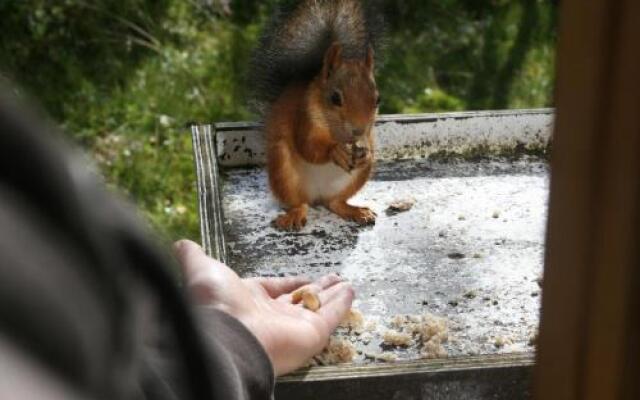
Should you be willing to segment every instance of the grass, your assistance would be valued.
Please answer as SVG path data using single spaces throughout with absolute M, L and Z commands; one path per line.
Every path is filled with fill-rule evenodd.
M 230 23 L 222 21 L 200 25 L 184 23 L 189 19 L 181 15 L 185 10 L 179 6 L 167 24 L 178 39 L 164 43 L 138 67 L 126 83 L 106 92 L 88 83 L 78 95 L 85 101 L 74 103 L 74 110 L 67 110 L 63 128 L 90 152 L 111 188 L 122 193 L 134 202 L 154 228 L 167 240 L 182 238 L 199 239 L 196 190 L 190 134 L 185 125 L 190 121 L 204 122 L 247 119 L 251 116 L 244 106 L 236 86 L 238 70 L 234 64 L 245 61 L 235 57 L 238 49 L 229 44 L 250 40 L 257 28 L 249 27 L 241 32 Z

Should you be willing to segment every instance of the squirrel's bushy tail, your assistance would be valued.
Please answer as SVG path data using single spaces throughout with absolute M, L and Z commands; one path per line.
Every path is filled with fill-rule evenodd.
M 283 2 L 264 29 L 258 45 L 253 54 L 250 67 L 249 80 L 253 95 L 253 104 L 260 112 L 277 98 L 291 81 L 309 81 L 320 72 L 325 52 L 335 40 L 343 46 L 343 57 L 348 58 L 364 58 L 370 44 L 378 54 L 383 31 L 383 20 L 376 0 L 299 0 Z

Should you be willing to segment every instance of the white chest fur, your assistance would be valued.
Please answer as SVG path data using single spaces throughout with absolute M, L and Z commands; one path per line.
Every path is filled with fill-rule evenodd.
M 307 194 L 311 203 L 332 197 L 343 191 L 351 182 L 354 176 L 346 172 L 335 164 L 331 162 L 324 164 L 312 164 L 303 162 L 302 175 L 302 181 L 304 183 Z

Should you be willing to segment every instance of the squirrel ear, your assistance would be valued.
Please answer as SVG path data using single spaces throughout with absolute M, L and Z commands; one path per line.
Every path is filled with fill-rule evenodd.
M 342 46 L 338 42 L 334 42 L 325 53 L 323 68 L 323 75 L 324 79 L 328 79 L 333 72 L 340 64 L 342 60 L 341 56 L 342 50 Z
M 374 64 L 374 50 L 373 48 L 370 44 L 367 49 L 367 53 L 366 58 L 365 65 L 370 72 L 374 71 L 373 70 Z

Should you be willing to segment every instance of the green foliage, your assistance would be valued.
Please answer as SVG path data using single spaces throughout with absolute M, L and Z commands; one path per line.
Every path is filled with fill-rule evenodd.
M 4 31 L 0 39 L 0 76 L 10 77 L 25 93 L 41 102 L 68 133 L 91 152 L 110 186 L 132 198 L 166 239 L 198 238 L 197 199 L 188 123 L 252 119 L 247 107 L 246 66 L 260 29 L 276 1 L 232 0 L 228 10 L 220 0 L 104 0 L 96 3 L 89 0 L 26 0 L 22 1 L 0 1 L 0 23 Z M 402 1 L 382 0 L 388 23 L 388 40 L 376 73 L 382 96 L 382 113 L 414 113 L 502 107 L 549 107 L 554 78 L 555 6 L 549 1 L 531 0 L 412 0 Z
M 427 111 L 431 112 L 452 111 L 464 110 L 464 104 L 460 99 L 450 95 L 439 89 L 435 89 L 427 88 L 413 100 L 409 102 L 401 110 L 402 113 L 410 114 L 413 113 L 421 113 Z
M 551 102 L 551 89 L 547 86 L 547 91 L 532 91 L 527 94 L 527 101 L 523 102 L 517 95 L 524 92 L 520 88 L 539 85 L 539 80 L 552 82 L 553 71 L 552 54 L 546 51 L 555 47 L 555 6 L 551 2 L 538 0 L 486 1 L 458 0 L 434 1 L 410 0 L 401 2 L 386 0 L 384 6 L 390 33 L 383 63 L 379 68 L 379 84 L 385 100 L 380 108 L 383 113 L 403 112 L 421 96 L 424 88 L 436 88 L 457 99 L 469 109 L 509 108 L 514 106 L 533 107 L 549 106 Z M 426 102 L 422 111 L 440 111 L 439 107 L 431 109 Z M 534 69 L 540 70 L 543 74 L 531 74 Z
M 3 33 L 0 39 L 0 69 L 6 72 L 25 88 L 37 94 L 39 100 L 55 117 L 64 118 L 66 108 L 78 101 L 78 89 L 87 83 L 111 85 L 124 82 L 129 72 L 151 53 L 158 50 L 163 33 L 156 21 L 165 15 L 169 1 L 121 0 L 108 0 L 97 2 L 78 0 L 51 1 L 45 0 L 23 0 L 19 1 L 0 1 L 0 15 Z

